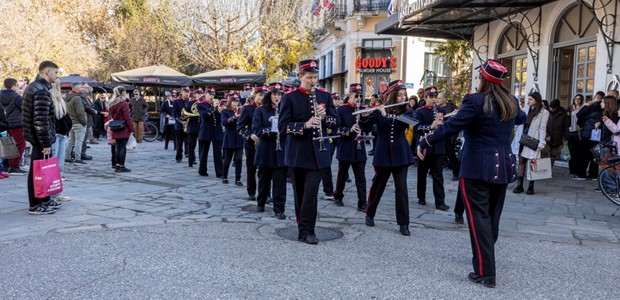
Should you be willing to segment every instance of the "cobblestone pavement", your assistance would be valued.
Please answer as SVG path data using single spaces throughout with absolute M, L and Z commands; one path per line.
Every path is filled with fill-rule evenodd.
M 172 150 L 163 150 L 162 142 L 138 144 L 138 150 L 128 152 L 127 167 L 133 170 L 129 173 L 114 173 L 109 161 L 110 150 L 106 143 L 92 145 L 87 152 L 95 158 L 86 165 L 66 164 L 65 194 L 73 199 L 54 215 L 32 216 L 27 214 L 26 176 L 14 176 L 0 181 L 1 198 L 0 207 L 0 242 L 31 236 L 45 235 L 51 232 L 64 233 L 144 225 L 184 222 L 225 222 L 260 223 L 294 226 L 292 190 L 288 185 L 287 220 L 275 220 L 269 207 L 265 213 L 254 213 L 255 203 L 247 200 L 246 188 L 230 184 L 226 185 L 214 177 L 213 164 L 209 161 L 210 177 L 198 177 L 197 166 L 190 169 L 185 161 L 176 164 Z M 599 243 L 619 244 L 620 228 L 620 216 L 612 216 L 618 207 L 606 200 L 602 194 L 595 192 L 596 181 L 577 182 L 567 179 L 567 169 L 556 167 L 553 179 L 535 183 L 536 194 L 532 196 L 508 193 L 501 223 L 500 235 L 532 238 L 536 240 L 578 244 Z M 416 228 L 433 228 L 442 230 L 466 232 L 466 227 L 453 224 L 455 214 L 433 209 L 432 182 L 428 178 L 427 206 L 419 206 L 415 195 L 416 169 L 411 167 L 408 178 L 411 222 L 415 233 Z M 341 227 L 364 224 L 364 214 L 356 210 L 355 190 L 354 183 L 348 183 L 345 193 L 345 207 L 338 207 L 328 200 L 319 200 L 319 224 L 333 225 Z M 391 225 L 396 231 L 393 185 L 389 184 L 378 210 L 376 222 Z M 446 203 L 452 206 L 458 183 L 450 181 L 451 174 L 445 171 L 446 185 Z M 373 176 L 370 160 L 366 167 L 368 183 Z M 333 167 L 334 182 L 337 165 L 335 160 Z

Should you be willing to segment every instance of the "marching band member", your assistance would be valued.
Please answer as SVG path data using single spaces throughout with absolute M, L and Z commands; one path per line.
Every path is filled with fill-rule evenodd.
M 163 118 L 163 129 L 162 135 L 164 139 L 164 150 L 168 150 L 169 141 L 174 137 L 174 127 L 176 123 L 174 116 L 174 102 L 177 96 L 177 92 L 173 90 L 172 93 L 166 91 L 166 100 L 162 102 L 160 108 L 160 112 Z M 176 143 L 174 139 L 172 143 Z M 176 144 L 175 145 L 176 150 Z
M 335 201 L 335 206 L 343 206 L 344 190 L 349 168 L 353 169 L 358 198 L 357 209 L 362 212 L 366 207 L 366 186 L 365 167 L 367 159 L 365 141 L 356 141 L 356 137 L 361 134 L 360 124 L 358 124 L 356 118 L 352 113 L 357 109 L 358 103 L 362 100 L 363 90 L 362 86 L 358 83 L 350 84 L 349 94 L 344 100 L 344 104 L 337 108 L 338 126 L 337 132 L 340 136 L 337 149 L 338 169 L 336 184 L 336 189 L 334 193 Z
M 422 205 L 426 205 L 426 180 L 430 170 L 433 182 L 433 191 L 436 209 L 447 211 L 450 207 L 445 204 L 445 196 L 443 172 L 446 148 L 443 141 L 430 148 L 427 152 L 425 160 L 418 163 L 417 174 L 417 188 L 418 204 Z M 429 87 L 425 89 L 425 99 L 426 105 L 415 112 L 415 118 L 420 122 L 414 127 L 415 131 L 414 135 L 421 138 L 434 130 L 442 121 L 442 117 L 445 111 L 436 104 L 438 92 L 436 87 Z
M 330 93 L 315 90 L 319 70 L 317 60 L 305 60 L 300 63 L 298 77 L 301 81 L 301 85 L 283 96 L 279 116 L 279 129 L 281 133 L 288 135 L 284 149 L 285 155 L 285 163 L 291 170 L 295 203 L 295 213 L 299 231 L 298 240 L 310 244 L 317 244 L 318 240 L 315 234 L 315 226 L 317 214 L 317 200 L 319 184 L 324 174 L 331 164 L 331 144 L 324 139 L 327 135 L 326 128 L 336 129 L 336 119 L 335 110 Z
M 266 90 L 261 87 L 254 88 L 254 95 L 250 97 L 248 102 L 242 107 L 241 114 L 237 122 L 237 130 L 244 139 L 244 147 L 246 159 L 246 187 L 248 194 L 248 200 L 256 200 L 256 167 L 254 161 L 256 149 L 256 144 L 259 140 L 258 136 L 253 133 L 251 126 L 252 126 L 253 116 L 256 108 L 260 106 L 265 95 Z
M 196 111 L 196 105 L 200 102 L 204 92 L 200 89 L 196 89 L 190 93 L 190 99 L 187 103 L 185 107 L 186 112 L 190 115 L 187 120 L 187 125 L 186 130 L 188 142 L 188 166 L 193 168 L 193 165 L 196 161 L 195 149 L 197 144 L 197 142 L 200 126 L 200 118 Z
M 173 116 L 176 120 L 175 127 L 175 134 L 176 156 L 175 158 L 177 163 L 181 162 L 184 155 L 184 150 L 187 154 L 187 135 L 184 130 L 184 125 L 182 121 L 182 111 L 186 104 L 189 99 L 189 88 L 183 87 L 181 90 L 181 97 L 177 99 L 173 102 Z
M 377 142 L 373 159 L 373 165 L 375 169 L 375 176 L 370 188 L 366 213 L 366 226 L 374 226 L 374 216 L 390 176 L 394 178 L 396 215 L 397 223 L 400 227 L 399 231 L 402 235 L 409 236 L 410 232 L 408 226 L 410 222 L 409 215 L 407 181 L 408 166 L 414 163 L 414 159 L 405 136 L 405 132 L 409 124 L 396 120 L 398 116 L 406 114 L 407 110 L 406 104 L 407 100 L 406 88 L 402 80 L 396 80 L 389 83 L 386 95 L 385 105 L 379 105 L 377 110 L 371 113 L 365 121 L 364 126 L 377 125 Z M 384 106 L 403 103 L 403 105 L 388 108 Z
M 200 144 L 200 160 L 198 173 L 202 176 L 208 176 L 207 167 L 208 155 L 211 144 L 213 144 L 213 157 L 215 170 L 217 178 L 221 178 L 223 173 L 222 147 L 223 133 L 221 125 L 221 115 L 214 102 L 215 90 L 216 89 L 210 88 L 205 96 L 205 101 L 198 104 L 197 109 L 200 116 L 200 133 L 198 137 Z
M 499 223 L 508 184 L 515 181 L 515 158 L 511 150 L 511 137 L 514 126 L 525 123 L 526 118 L 525 113 L 520 110 L 517 100 L 502 86 L 502 82 L 508 71 L 505 66 L 494 60 L 488 60 L 483 65 L 477 80 L 477 93 L 466 95 L 463 99 L 461 108 L 458 113 L 436 129 L 433 133 L 421 139 L 418 146 L 417 155 L 422 160 L 426 159 L 424 151 L 462 131 L 466 141 L 463 147 L 459 186 L 465 205 L 468 219 L 473 257 L 472 261 L 474 270 L 468 277 L 471 281 L 482 284 L 487 287 L 494 287 L 496 282 L 495 256 L 494 245 L 498 238 Z
M 268 91 L 264 98 L 262 106 L 256 109 L 252 122 L 252 129 L 255 135 L 260 137 L 260 141 L 257 145 L 255 161 L 256 166 L 258 166 L 259 190 L 257 201 L 257 212 L 264 212 L 267 199 L 270 193 L 269 189 L 272 188 L 274 216 L 279 219 L 285 219 L 286 185 L 287 168 L 284 162 L 284 153 L 283 149 L 286 141 L 286 135 L 280 133 L 277 129 L 274 132 L 273 122 L 277 122 L 280 102 L 282 94 L 282 85 L 279 83 L 271 83 L 268 87 Z
M 221 113 L 221 121 L 225 129 L 223 141 L 224 158 L 223 179 L 223 184 L 228 184 L 228 173 L 231 162 L 234 157 L 235 177 L 235 184 L 238 186 L 243 186 L 241 179 L 242 166 L 243 144 L 243 138 L 237 132 L 236 128 L 238 119 L 240 115 L 240 99 L 236 94 L 231 97 L 226 105 L 226 108 Z

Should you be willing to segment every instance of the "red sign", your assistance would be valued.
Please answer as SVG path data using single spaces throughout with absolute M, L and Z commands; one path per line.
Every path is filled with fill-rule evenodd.
M 358 58 L 355 63 L 358 72 L 363 73 L 389 73 L 393 72 L 397 65 L 395 57 L 387 58 L 363 58 L 365 59 Z

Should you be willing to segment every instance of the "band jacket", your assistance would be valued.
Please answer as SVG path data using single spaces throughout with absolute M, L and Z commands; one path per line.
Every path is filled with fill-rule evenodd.
M 255 142 L 250 138 L 252 133 L 253 116 L 257 107 L 255 103 L 246 103 L 242 108 L 240 117 L 238 118 L 237 125 L 237 131 L 244 139 L 244 148 L 255 148 Z
M 167 115 L 174 118 L 174 103 L 175 102 L 166 100 L 162 102 L 159 112 L 163 114 L 164 116 L 162 117 L 166 118 L 166 123 L 164 124 L 168 125 Z
M 186 132 L 189 136 L 189 134 L 194 135 L 198 135 L 198 134 L 200 130 L 200 117 L 189 117 L 187 120 L 188 123 Z M 185 110 L 190 113 L 192 112 L 192 107 L 196 101 L 194 100 L 189 100 L 185 106 Z
M 287 167 L 284 163 L 284 148 L 287 136 L 284 134 L 280 134 L 280 145 L 281 151 L 276 151 L 277 145 L 277 132 L 271 132 L 271 117 L 275 116 L 275 108 L 262 106 L 257 108 L 256 107 L 252 122 L 252 132 L 260 138 L 260 142 L 256 146 L 255 160 L 254 161 L 256 166 L 263 167 L 276 168 Z
M 221 113 L 221 122 L 224 127 L 225 131 L 224 133 L 222 149 L 239 149 L 243 148 L 244 143 L 242 135 L 239 135 L 236 129 L 238 117 L 235 115 L 235 111 L 227 109 L 224 109 Z
M 54 107 L 50 91 L 52 87 L 50 83 L 44 79 L 37 76 L 34 82 L 28 85 L 23 94 L 22 113 L 23 131 L 24 139 L 34 145 L 44 148 L 50 147 L 55 141 L 56 136 Z
M 435 119 L 435 114 L 432 106 L 424 106 L 419 109 L 415 111 L 415 119 L 420 122 L 414 127 L 414 136 L 420 139 L 431 132 L 432 132 L 431 128 L 430 128 Z M 427 155 L 432 154 L 446 154 L 445 147 L 445 143 L 442 141 L 431 147 L 427 150 Z M 445 111 L 441 108 L 437 108 L 437 113 L 445 114 Z
M 282 97 L 279 115 L 279 129 L 281 133 L 288 135 L 284 149 L 285 155 L 285 164 L 290 167 L 309 169 L 322 169 L 331 166 L 331 158 L 332 144 L 327 140 L 322 141 L 326 151 L 320 151 L 320 141 L 312 139 L 319 137 L 319 128 L 304 129 L 304 123 L 308 121 L 315 113 L 311 98 L 311 92 L 307 91 L 300 87 L 287 93 Z M 334 105 L 330 94 L 316 89 L 316 97 L 317 105 L 325 105 L 326 115 L 322 122 L 322 135 L 327 136 L 327 129 L 330 128 L 335 133 L 337 124 L 337 119 Z
M 214 108 L 213 104 L 206 102 L 202 102 L 197 105 L 197 109 L 200 115 L 200 132 L 197 140 L 204 141 L 213 141 L 218 142 L 223 140 L 224 133 L 221 124 L 221 113 Z
M 397 115 L 388 114 L 384 117 L 379 110 L 375 110 L 370 114 L 366 120 L 362 120 L 365 128 L 369 128 L 375 124 L 377 125 L 376 140 L 377 138 L 373 160 L 373 165 L 383 167 L 395 167 L 414 164 L 414 157 L 405 136 L 405 130 L 410 126 L 400 121 L 396 120 Z
M 483 109 L 486 94 L 480 93 L 465 95 L 461 108 L 458 113 L 436 128 L 433 134 L 421 139 L 419 146 L 425 149 L 458 134 L 462 130 L 465 141 L 463 148 L 460 172 L 459 177 L 469 179 L 481 180 L 497 184 L 506 184 L 515 181 L 515 157 L 511 150 L 511 137 L 514 126 L 524 124 L 527 120 L 524 112 L 520 110 L 516 99 L 514 100 L 517 108 L 518 116 L 501 123 L 497 103 L 493 101 L 493 112 L 490 117 L 486 115 Z
M 177 122 L 176 121 L 174 129 L 180 131 L 184 130 L 183 129 L 183 125 L 181 121 L 182 119 L 182 110 L 185 106 L 185 101 L 181 98 L 177 98 L 173 103 L 173 116 Z
M 347 103 L 337 108 L 338 127 L 336 132 L 340 137 L 338 143 L 336 158 L 340 161 L 357 162 L 365 162 L 367 158 L 365 146 L 365 141 L 356 142 L 355 139 L 358 135 L 350 129 L 357 123 L 356 117 L 352 113 L 356 110 L 353 106 Z M 359 149 L 357 148 L 359 143 Z

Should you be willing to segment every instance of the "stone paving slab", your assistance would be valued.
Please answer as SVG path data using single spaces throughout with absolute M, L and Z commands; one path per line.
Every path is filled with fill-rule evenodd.
M 45 216 L 31 216 L 27 214 L 26 176 L 14 176 L 0 181 L 0 241 L 65 229 L 75 231 L 83 228 L 136 226 L 150 222 L 174 221 L 191 222 L 245 222 L 294 224 L 292 188 L 287 186 L 287 220 L 274 220 L 269 205 L 266 213 L 254 213 L 252 207 L 255 203 L 247 200 L 246 188 L 223 184 L 217 178 L 197 176 L 197 167 L 188 168 L 185 160 L 178 165 L 174 160 L 174 151 L 164 151 L 161 142 L 139 144 L 139 150 L 128 152 L 127 166 L 133 171 L 129 173 L 115 173 L 109 166 L 109 147 L 104 144 L 92 145 L 88 152 L 95 158 L 86 165 L 66 164 L 65 195 L 73 197 L 57 214 Z M 556 166 L 554 170 L 554 179 L 536 182 L 536 195 L 512 194 L 510 185 L 503 214 L 500 235 L 524 236 L 538 240 L 581 243 L 586 241 L 595 242 L 619 243 L 620 216 L 612 216 L 618 207 L 604 198 L 602 194 L 595 192 L 596 181 L 575 182 L 567 179 L 567 170 Z M 411 224 L 451 231 L 465 231 L 466 227 L 453 224 L 454 213 L 435 210 L 433 205 L 432 182 L 427 177 L 427 206 L 418 206 L 416 196 L 417 170 L 411 166 L 408 177 Z M 336 207 L 331 201 L 319 200 L 319 221 L 334 225 L 350 226 L 364 223 L 364 213 L 356 211 L 355 183 L 348 183 L 345 189 L 345 207 Z M 376 221 L 395 227 L 394 194 L 393 185 L 390 181 L 376 215 Z M 445 171 L 446 204 L 452 206 L 456 197 L 457 183 L 449 180 L 452 173 Z M 369 186 L 373 173 L 370 160 L 365 171 Z M 213 165 L 210 157 L 207 171 L 214 176 Z M 333 177 L 336 173 L 337 162 L 333 161 Z M 318 196 L 322 197 L 322 186 Z

